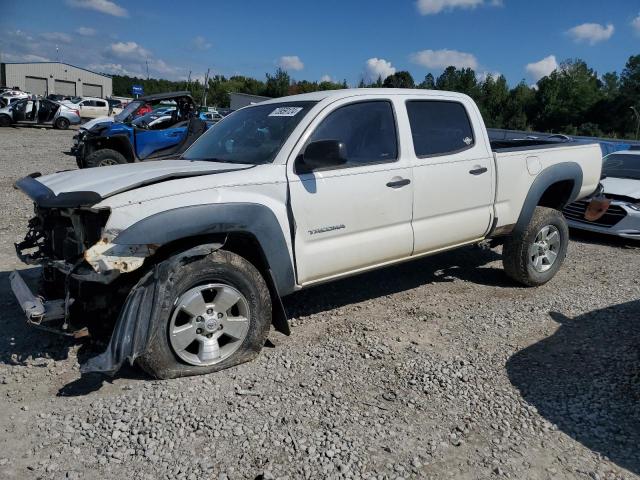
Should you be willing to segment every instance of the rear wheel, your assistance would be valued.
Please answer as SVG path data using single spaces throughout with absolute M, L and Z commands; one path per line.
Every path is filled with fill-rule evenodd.
M 560 268 L 566 256 L 569 237 L 568 227 L 565 219 L 559 211 L 544 207 L 536 207 L 530 223 L 522 233 L 515 233 L 505 241 L 503 249 L 503 264 L 507 275 L 518 282 L 528 286 L 537 286 L 542 285 L 552 279 Z
M 165 290 L 167 298 L 158 300 L 169 302 L 172 307 L 165 317 L 158 316 L 153 319 L 152 331 L 146 352 L 137 360 L 142 369 L 156 378 L 168 378 L 211 373 L 252 360 L 262 348 L 271 323 L 271 299 L 267 285 L 258 270 L 244 258 L 230 252 L 218 250 L 200 259 L 177 266 L 169 274 Z
M 8 127 L 10 126 L 12 122 L 10 117 L 6 115 L 0 115 L 0 127 Z
M 111 149 L 102 149 L 97 151 L 86 157 L 85 162 L 85 166 L 91 168 L 95 167 L 108 166 L 128 163 L 126 159 L 123 155 L 116 151 Z
M 69 126 L 70 124 L 69 120 L 63 117 L 59 117 L 54 123 L 54 128 L 62 130 L 66 130 Z

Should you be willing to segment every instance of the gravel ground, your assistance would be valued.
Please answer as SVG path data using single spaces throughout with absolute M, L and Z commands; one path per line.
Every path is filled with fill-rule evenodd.
M 256 361 L 214 375 L 153 382 L 131 367 L 113 380 L 80 377 L 77 359 L 88 347 L 27 327 L 8 287 L 7 276 L 13 268 L 23 268 L 15 258 L 12 243 L 22 237 L 32 205 L 10 185 L 19 177 L 34 171 L 49 172 L 76 167 L 72 157 L 60 153 L 70 146 L 72 131 L 0 129 L 0 194 L 5 212 L 0 223 L 0 301 L 4 331 L 0 339 L 0 478 L 81 478 L 200 479 L 289 478 L 640 479 L 640 276 L 640 246 L 577 233 L 570 245 L 568 261 L 553 282 L 539 289 L 518 288 L 503 275 L 499 252 L 470 247 L 308 290 L 285 299 L 293 319 L 290 338 L 271 332 L 267 346 Z

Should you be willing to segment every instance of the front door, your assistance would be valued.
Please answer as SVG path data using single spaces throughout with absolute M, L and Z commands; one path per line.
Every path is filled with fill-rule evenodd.
M 136 153 L 141 160 L 157 154 L 161 154 L 163 150 L 168 149 L 177 145 L 185 138 L 189 126 L 183 122 L 178 127 L 168 128 L 161 130 L 148 130 L 136 128 L 135 131 Z
M 394 104 L 388 99 L 374 98 L 364 101 L 343 100 L 331 106 L 331 111 L 321 113 L 310 125 L 312 132 L 305 145 L 318 140 L 334 140 L 342 142 L 346 146 L 347 163 L 338 167 L 302 173 L 300 167 L 301 157 L 288 169 L 291 203 L 295 224 L 295 248 L 298 283 L 306 284 L 393 261 L 411 255 L 413 243 L 411 223 L 412 198 L 411 169 L 408 159 L 402 155 L 398 143 Z
M 414 191 L 413 224 L 415 239 L 414 255 L 420 254 L 469 242 L 485 236 L 493 219 L 494 171 L 492 154 L 483 138 L 484 126 L 470 103 L 466 105 L 459 100 L 424 100 L 416 99 L 407 101 L 406 105 L 413 142 L 413 171 L 415 183 Z

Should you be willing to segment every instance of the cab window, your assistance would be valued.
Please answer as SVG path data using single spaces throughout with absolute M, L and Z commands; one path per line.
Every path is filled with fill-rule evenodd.
M 316 129 L 307 143 L 324 140 L 335 140 L 345 144 L 347 155 L 346 167 L 395 161 L 398 157 L 398 147 L 395 117 L 391 102 L 384 100 L 377 100 L 373 101 L 365 101 L 346 105 L 338 108 L 327 116 Z

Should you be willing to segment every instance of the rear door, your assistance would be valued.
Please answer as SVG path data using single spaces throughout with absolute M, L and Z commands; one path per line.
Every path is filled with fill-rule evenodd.
M 411 223 L 412 193 L 410 160 L 400 147 L 396 118 L 396 104 L 388 98 L 375 97 L 365 100 L 344 99 L 326 108 L 309 126 L 309 138 L 293 152 L 297 162 L 290 161 L 288 168 L 291 207 L 295 221 L 295 246 L 298 283 L 306 284 L 375 266 L 410 256 L 413 242 Z M 347 165 L 304 173 L 297 167 L 300 155 L 309 143 L 320 140 L 336 140 L 345 144 L 348 156 Z
M 414 255 L 469 242 L 484 236 L 490 228 L 493 215 L 494 183 L 494 161 L 486 140 L 484 125 L 474 104 L 469 100 L 462 97 L 431 99 L 418 98 L 407 99 L 406 108 L 413 141 L 412 157 L 414 181 L 413 226 L 415 240 Z

